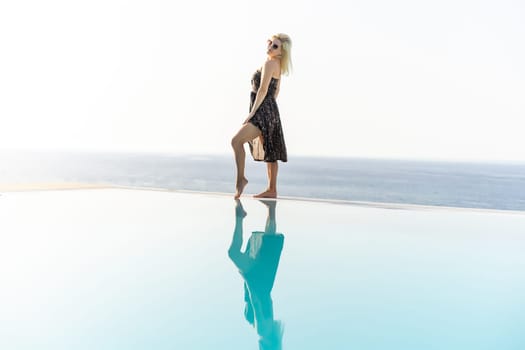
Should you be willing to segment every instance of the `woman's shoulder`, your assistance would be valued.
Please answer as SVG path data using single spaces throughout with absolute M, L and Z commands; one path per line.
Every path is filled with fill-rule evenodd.
M 278 61 L 272 60 L 267 60 L 263 65 L 257 72 L 261 73 L 261 75 L 263 71 L 267 74 L 276 79 L 280 76 L 280 65 Z
M 277 60 L 270 59 L 270 60 L 265 61 L 264 65 L 262 66 L 266 69 L 270 69 L 269 68 L 273 70 L 275 69 L 279 69 L 280 67 L 280 62 Z

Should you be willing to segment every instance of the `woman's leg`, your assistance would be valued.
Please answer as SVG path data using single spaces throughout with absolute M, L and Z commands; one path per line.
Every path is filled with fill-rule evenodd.
M 277 183 L 278 163 L 277 161 L 269 163 L 268 163 L 267 167 L 268 169 L 269 189 L 270 192 L 277 194 L 277 188 L 276 190 Z
M 245 177 L 244 171 L 245 169 L 245 155 L 244 144 L 249 141 L 261 135 L 260 131 L 257 127 L 250 123 L 245 123 L 238 132 L 232 139 L 231 144 L 234 151 L 236 166 L 237 170 L 236 183 L 236 192 L 234 198 L 237 199 L 241 196 L 245 186 L 247 185 L 248 181 Z
M 276 220 L 275 216 L 277 201 L 273 200 L 269 200 L 261 199 L 259 201 L 265 205 L 268 209 L 268 211 L 265 228 L 265 233 L 268 234 L 276 234 Z
M 228 254 L 231 259 L 240 271 L 246 271 L 250 268 L 252 263 L 252 259 L 246 254 L 241 252 L 243 241 L 243 220 L 247 214 L 244 210 L 240 201 L 241 200 L 237 200 L 235 211 L 235 226 L 233 234 L 232 241 L 228 250 Z
M 254 196 L 256 198 L 276 198 L 277 196 L 277 191 L 276 187 L 277 183 L 278 163 L 277 161 L 273 162 L 268 162 L 267 164 L 268 184 L 268 188 L 263 192 Z

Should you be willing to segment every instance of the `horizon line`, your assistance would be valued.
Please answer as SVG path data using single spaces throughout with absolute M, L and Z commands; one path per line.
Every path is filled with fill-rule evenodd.
M 170 155 L 188 157 L 233 157 L 233 155 L 227 152 L 179 151 L 143 149 L 139 150 L 133 149 L 99 149 L 77 148 L 46 148 L 42 149 L 30 148 L 21 148 L 0 148 L 0 153 L 14 153 L 18 152 L 25 153 L 56 153 L 89 154 L 117 154 Z M 504 164 L 525 165 L 525 159 L 499 159 L 489 158 L 485 159 L 461 157 L 454 158 L 440 157 L 393 156 L 351 155 L 332 155 L 316 154 L 314 155 L 302 153 L 288 154 L 298 158 L 325 159 L 342 159 L 365 160 L 388 161 L 406 161 L 425 162 L 448 163 L 471 163 L 492 164 L 490 163 Z

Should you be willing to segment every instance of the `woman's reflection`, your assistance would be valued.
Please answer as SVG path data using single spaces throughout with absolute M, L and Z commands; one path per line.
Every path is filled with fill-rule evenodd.
M 273 200 L 260 200 L 268 209 L 265 231 L 253 231 L 248 241 L 245 252 L 241 252 L 243 240 L 243 220 L 247 214 L 240 200 L 236 200 L 235 217 L 235 227 L 231 245 L 228 252 L 231 259 L 237 267 L 244 280 L 245 318 L 256 330 L 259 336 L 259 350 L 274 350 L 281 349 L 282 343 L 283 327 L 281 321 L 274 320 L 271 293 L 276 275 L 284 240 L 284 234 L 276 232 L 275 212 L 277 201 Z

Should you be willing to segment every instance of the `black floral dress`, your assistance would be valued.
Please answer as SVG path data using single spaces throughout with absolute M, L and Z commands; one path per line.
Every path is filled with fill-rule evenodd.
M 287 154 L 278 107 L 275 98 L 275 93 L 279 82 L 278 79 L 272 77 L 268 89 L 267 93 L 263 101 L 249 122 L 256 126 L 262 132 L 261 136 L 249 142 L 250 150 L 255 161 L 273 162 L 280 160 L 287 163 Z M 257 70 L 252 77 L 252 87 L 250 107 L 251 111 L 256 98 L 256 94 L 261 82 L 261 71 Z

